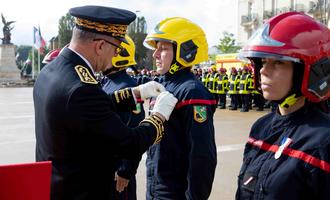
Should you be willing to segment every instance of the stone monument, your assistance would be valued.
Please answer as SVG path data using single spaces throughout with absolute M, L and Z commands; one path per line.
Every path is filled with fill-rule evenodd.
M 15 56 L 15 50 L 14 45 L 10 42 L 11 38 L 11 34 L 10 31 L 14 28 L 10 25 L 16 21 L 11 21 L 7 22 L 4 17 L 3 14 L 1 14 L 3 26 L 3 38 L 1 38 L 2 42 L 0 46 L 0 82 L 16 82 L 20 80 L 20 72 L 18 68 L 17 68 Z

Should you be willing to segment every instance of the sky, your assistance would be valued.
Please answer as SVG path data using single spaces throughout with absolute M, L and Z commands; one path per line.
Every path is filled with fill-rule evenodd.
M 33 41 L 33 26 L 40 27 L 43 38 L 47 41 L 58 34 L 58 22 L 60 18 L 66 14 L 71 7 L 87 5 L 100 5 L 125 9 L 136 12 L 137 16 L 144 16 L 146 19 L 148 32 L 152 30 L 160 21 L 166 18 L 178 16 L 187 18 L 196 23 L 205 31 L 208 41 L 209 47 L 216 45 L 221 37 L 223 31 L 227 31 L 237 35 L 237 4 L 238 0 L 50 0 L 30 0 L 26 1 L 20 0 L 4 0 L 0 7 L 0 11 L 4 16 L 7 21 L 15 21 L 14 28 L 11 32 L 11 42 L 17 45 L 32 45 Z M 3 37 L 2 28 L 4 24 L 0 23 L 0 37 Z

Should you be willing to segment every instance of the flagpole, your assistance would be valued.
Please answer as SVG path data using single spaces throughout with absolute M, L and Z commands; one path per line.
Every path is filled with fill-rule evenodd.
M 34 52 L 34 47 L 32 44 L 32 79 L 34 79 L 34 76 L 35 72 L 34 74 L 35 65 Z
M 38 70 L 37 77 L 39 75 L 40 71 L 40 49 L 38 49 Z

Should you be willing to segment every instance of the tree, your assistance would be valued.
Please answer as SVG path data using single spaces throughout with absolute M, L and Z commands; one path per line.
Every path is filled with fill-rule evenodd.
M 16 47 L 16 62 L 19 69 L 21 69 L 23 66 L 25 62 L 29 57 L 29 54 L 32 48 L 32 46 L 23 45 L 19 45 L 21 46 Z
M 220 38 L 220 44 L 215 46 L 221 53 L 236 53 L 240 48 L 240 47 L 235 45 L 236 41 L 234 38 L 234 34 L 230 33 L 226 31 L 222 32 L 223 36 L 224 37 Z
M 74 25 L 74 19 L 68 12 L 66 15 L 61 17 L 59 21 L 59 30 L 58 35 L 59 41 L 59 48 L 61 48 L 68 44 L 70 42 L 72 34 L 72 32 Z
M 147 68 L 151 69 L 153 65 L 152 60 L 152 51 L 148 49 L 143 46 L 143 42 L 145 38 L 147 35 L 147 27 L 145 18 L 142 16 L 143 17 L 138 17 L 134 22 L 129 25 L 128 30 L 128 35 L 131 37 L 135 44 L 136 48 L 136 53 L 135 57 L 137 62 L 138 68 Z
M 319 12 L 320 16 L 320 21 L 326 25 L 330 24 L 329 23 L 330 17 L 330 1 L 328 0 L 318 0 L 317 3 L 317 8 Z

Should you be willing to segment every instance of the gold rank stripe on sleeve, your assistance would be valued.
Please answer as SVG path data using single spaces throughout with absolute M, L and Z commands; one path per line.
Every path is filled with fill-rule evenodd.
M 141 121 L 140 125 L 142 123 L 148 122 L 153 125 L 156 129 L 157 130 L 157 134 L 156 138 L 154 142 L 154 144 L 156 144 L 160 142 L 164 134 L 164 128 L 162 120 L 158 117 L 154 115 L 152 115 L 148 117 L 142 121 Z
M 125 89 L 126 95 L 127 97 L 125 98 L 130 98 L 129 88 L 127 88 Z
M 77 65 L 76 67 L 75 65 L 75 69 L 81 81 L 85 83 L 92 84 L 98 84 L 98 83 L 94 77 L 92 76 L 87 68 L 81 65 Z
M 118 96 L 118 91 L 115 91 L 114 93 L 116 101 L 116 103 L 120 103 L 119 94 Z
M 130 98 L 130 95 L 131 97 L 129 90 L 131 89 L 129 88 L 124 88 L 126 89 L 119 90 L 114 92 L 115 98 L 117 103 L 119 103 L 125 100 Z

